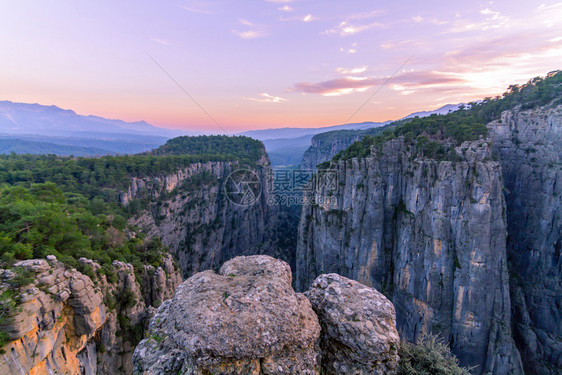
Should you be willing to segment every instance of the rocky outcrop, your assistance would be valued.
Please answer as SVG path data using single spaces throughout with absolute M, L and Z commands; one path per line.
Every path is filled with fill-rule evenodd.
M 515 338 L 523 358 L 526 374 L 562 374 L 562 196 L 562 106 L 547 106 L 531 110 L 516 109 L 504 112 L 500 120 L 492 122 L 489 126 L 494 151 L 502 166 L 507 208 L 507 249 L 510 265 L 512 301 Z
M 177 260 L 186 278 L 199 271 L 218 268 L 222 263 L 238 255 L 266 254 L 278 257 L 294 265 L 294 249 L 290 253 L 277 244 L 279 240 L 284 240 L 283 227 L 280 223 L 278 206 L 268 204 L 268 189 L 270 166 L 266 153 L 253 167 L 241 167 L 235 162 L 220 162 L 196 163 L 172 175 L 155 178 L 134 178 L 128 191 L 122 195 L 123 203 L 130 202 L 132 198 L 151 197 L 142 211 L 128 222 L 146 231 L 150 237 L 159 236 Z M 230 175 L 241 168 L 251 170 L 248 176 L 257 176 L 261 185 L 258 196 L 248 204 L 242 205 L 232 201 L 225 188 L 225 184 Z
M 14 268 L 31 274 L 32 283 L 20 286 L 13 298 L 14 307 L 1 309 L 9 316 L 3 316 L 4 325 L 0 329 L 8 335 L 8 344 L 2 347 L 0 358 L 0 373 L 5 374 L 115 374 L 132 372 L 131 356 L 136 342 L 135 336 L 142 335 L 143 327 L 151 313 L 152 305 L 158 305 L 170 292 L 154 293 L 145 300 L 131 265 L 119 262 L 113 262 L 117 280 L 111 283 L 104 274 L 97 272 L 101 267 L 95 262 L 82 258 L 78 260 L 84 268 L 97 275 L 93 279 L 75 269 L 68 268 L 53 256 L 48 256 L 47 260 L 39 259 L 23 261 L 15 264 Z M 148 290 L 172 290 L 182 281 L 171 260 L 167 260 L 163 268 L 147 267 L 143 279 Z M 10 291 L 17 276 L 13 270 L 0 270 L 1 283 L 0 290 L 3 294 Z M 13 300 L 4 298 L 1 303 L 6 304 Z
M 394 306 L 388 299 L 374 289 L 336 274 L 320 275 L 313 283 L 311 289 L 306 294 L 319 318 L 322 329 L 320 345 L 322 350 L 322 363 L 323 373 L 328 375 L 347 374 L 360 374 L 387 375 L 396 373 L 398 365 L 398 352 L 400 340 L 396 327 Z
M 191 277 L 178 288 L 173 299 L 165 301 L 151 321 L 148 338 L 142 341 L 136 349 L 134 355 L 135 373 L 144 374 L 319 374 L 316 343 L 320 333 L 318 320 L 305 296 L 294 292 L 291 286 L 292 275 L 288 264 L 267 256 L 236 257 L 224 264 L 217 275 L 212 271 L 201 272 Z
M 439 334 L 448 341 L 463 366 L 477 366 L 474 372 L 478 374 L 522 374 L 519 354 L 512 340 L 510 302 L 506 249 L 506 224 L 501 165 L 494 160 L 487 140 L 464 143 L 455 150 L 459 156 L 456 161 L 436 160 L 419 155 L 415 147 L 407 147 L 401 138 L 384 143 L 381 150 L 372 149 L 371 156 L 332 163 L 337 172 L 337 184 L 326 186 L 315 193 L 315 204 L 304 206 L 299 229 L 296 284 L 299 290 L 305 290 L 318 274 L 337 273 L 378 289 L 392 300 L 396 309 L 398 329 L 409 342 L 425 330 Z
M 134 354 L 134 373 L 150 375 L 181 374 L 193 375 L 216 374 L 380 374 L 391 375 L 396 373 L 400 340 L 396 328 L 393 304 L 374 289 L 335 274 L 320 276 L 306 295 L 295 293 L 292 288 L 292 275 L 288 263 L 267 256 L 237 257 L 225 263 L 217 274 L 212 271 L 198 273 L 187 280 L 178 288 L 175 297 L 163 303 L 151 321 L 147 338 L 140 343 Z
M 331 160 L 335 155 L 349 147 L 350 145 L 364 137 L 367 132 L 363 130 L 343 130 L 341 131 L 333 131 L 319 134 L 314 136 L 311 141 L 311 145 L 305 152 L 301 162 L 299 168 L 306 169 L 315 170 L 318 164 Z

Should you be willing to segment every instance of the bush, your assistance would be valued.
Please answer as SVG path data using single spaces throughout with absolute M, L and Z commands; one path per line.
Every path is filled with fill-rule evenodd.
M 400 358 L 400 362 L 398 374 L 401 375 L 470 375 L 469 369 L 460 367 L 458 360 L 451 352 L 447 344 L 439 337 L 429 334 L 425 334 L 418 340 L 417 344 L 402 342 L 399 352 Z
M 136 296 L 132 289 L 129 287 L 127 287 L 121 291 L 117 297 L 117 300 L 123 309 L 134 307 L 137 303 Z

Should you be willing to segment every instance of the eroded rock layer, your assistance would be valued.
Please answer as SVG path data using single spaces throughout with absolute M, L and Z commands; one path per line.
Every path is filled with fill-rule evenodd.
M 8 335 L 10 342 L 2 348 L 0 356 L 0 374 L 115 374 L 132 372 L 131 356 L 135 345 L 142 336 L 144 326 L 150 317 L 155 306 L 171 296 L 171 292 L 181 281 L 181 277 L 170 259 L 165 259 L 163 267 L 146 266 L 143 274 L 145 289 L 153 292 L 145 298 L 131 265 L 115 261 L 113 265 L 118 280 L 110 283 L 104 275 L 97 275 L 94 279 L 64 265 L 53 256 L 48 256 L 47 260 L 41 259 L 23 261 L 15 264 L 16 268 L 32 274 L 32 283 L 21 286 L 15 299 L 17 303 L 13 308 L 1 310 L 10 315 L 2 320 L 8 323 L 0 328 Z M 0 270 L 1 283 L 0 289 L 2 293 L 11 288 L 10 281 L 16 277 L 12 270 Z M 101 266 L 81 257 L 80 262 L 95 273 Z

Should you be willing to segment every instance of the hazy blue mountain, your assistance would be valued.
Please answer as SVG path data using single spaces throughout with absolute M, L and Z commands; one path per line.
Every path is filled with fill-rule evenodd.
M 16 103 L 8 101 L 0 101 L 0 134 L 20 134 L 55 136 L 95 138 L 118 134 L 122 136 L 127 135 L 133 135 L 155 136 L 169 138 L 185 134 L 187 132 L 156 127 L 143 121 L 137 122 L 127 122 L 120 120 L 107 119 L 95 116 L 86 116 L 80 115 L 71 110 L 62 109 L 56 106 L 46 106 L 38 104 Z
M 144 121 L 130 122 L 93 116 L 78 115 L 75 111 L 62 109 L 56 106 L 46 106 L 38 104 L 16 103 L 9 101 L 0 101 L 0 153 L 51 153 L 61 155 L 92 156 L 114 154 L 126 154 L 137 153 L 151 150 L 165 143 L 168 139 L 181 135 L 185 135 L 186 131 L 167 129 L 154 126 Z
M 366 122 L 332 126 L 316 128 L 292 128 L 288 127 L 284 128 L 267 129 L 247 131 L 237 134 L 247 136 L 264 141 L 263 140 L 286 138 L 296 138 L 308 135 L 313 135 L 329 131 L 349 129 L 366 129 L 381 126 L 390 123 L 390 121 L 380 123 L 374 122 Z
M 448 104 L 433 111 L 426 111 L 416 112 L 409 115 L 403 118 L 404 119 L 408 118 L 421 117 L 425 117 L 429 116 L 433 114 L 437 114 L 441 115 L 446 114 L 450 112 L 458 110 L 458 109 L 465 104 L 462 103 L 458 104 Z
M 304 136 L 296 138 L 286 138 L 263 140 L 265 146 L 269 156 L 272 165 L 277 167 L 292 166 L 299 164 L 305 151 L 310 147 L 311 141 L 313 134 L 309 134 Z

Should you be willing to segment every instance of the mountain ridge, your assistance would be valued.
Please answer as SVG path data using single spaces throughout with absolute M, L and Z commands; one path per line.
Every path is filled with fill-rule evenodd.
M 129 122 L 116 119 L 108 119 L 93 115 L 81 115 L 70 109 L 64 109 L 54 105 L 48 106 L 36 103 L 22 103 L 5 100 L 0 102 L 0 133 L 9 134 L 40 134 L 50 136 L 56 135 L 67 136 L 79 131 L 93 132 L 122 133 L 129 134 L 163 136 L 168 138 L 185 134 L 186 132 L 163 128 L 152 125 L 144 121 Z

